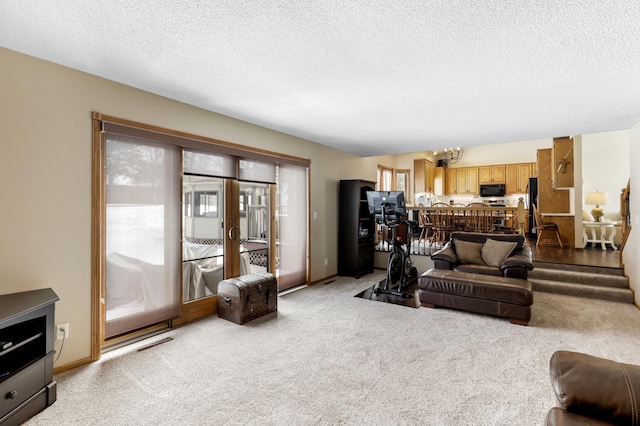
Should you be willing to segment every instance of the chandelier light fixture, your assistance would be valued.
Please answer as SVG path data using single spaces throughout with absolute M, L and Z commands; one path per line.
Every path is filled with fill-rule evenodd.
M 464 151 L 464 149 L 460 147 L 454 148 L 447 148 L 443 149 L 440 155 L 441 160 L 446 164 L 452 164 L 456 163 L 462 159 Z

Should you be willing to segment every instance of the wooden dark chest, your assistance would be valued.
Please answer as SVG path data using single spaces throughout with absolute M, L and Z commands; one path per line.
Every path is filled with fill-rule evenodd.
M 242 324 L 269 313 L 277 310 L 277 282 L 275 276 L 270 273 L 253 273 L 233 278 L 227 279 L 220 282 L 218 286 L 218 316 L 238 324 Z

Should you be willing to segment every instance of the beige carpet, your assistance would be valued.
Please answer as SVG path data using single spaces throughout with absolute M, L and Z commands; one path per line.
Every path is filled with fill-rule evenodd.
M 541 425 L 549 408 L 555 403 L 548 372 L 549 357 L 557 349 L 575 350 L 630 363 L 639 363 L 640 313 L 633 305 L 545 293 L 534 294 L 533 317 L 529 327 L 510 324 L 507 320 L 444 309 L 411 308 L 353 297 L 382 278 L 384 273 L 376 273 L 357 280 L 342 277 L 329 284 L 319 284 L 279 297 L 279 312 L 241 326 L 216 318 L 203 320 L 105 355 L 100 362 L 57 375 L 59 401 L 31 420 L 27 425 L 308 425 L 315 424 L 400 425 Z M 141 352 L 135 348 L 167 337 L 174 339 Z

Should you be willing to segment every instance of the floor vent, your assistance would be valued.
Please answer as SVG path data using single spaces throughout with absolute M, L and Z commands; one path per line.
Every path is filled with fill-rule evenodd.
M 335 280 L 331 280 L 326 282 L 323 284 L 327 285 L 331 283 L 335 282 Z
M 137 349 L 137 351 L 142 351 L 166 342 L 168 342 L 174 340 L 170 337 L 167 337 L 165 338 L 152 343 L 148 344 Z

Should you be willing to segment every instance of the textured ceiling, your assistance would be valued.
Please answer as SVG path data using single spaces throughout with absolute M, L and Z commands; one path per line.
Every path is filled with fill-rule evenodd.
M 24 53 L 210 110 L 361 155 L 379 155 L 625 129 L 640 121 L 640 1 L 601 0 L 493 0 L 325 0 L 259 1 L 237 0 L 125 0 L 1 0 L 0 5 L 0 46 Z

